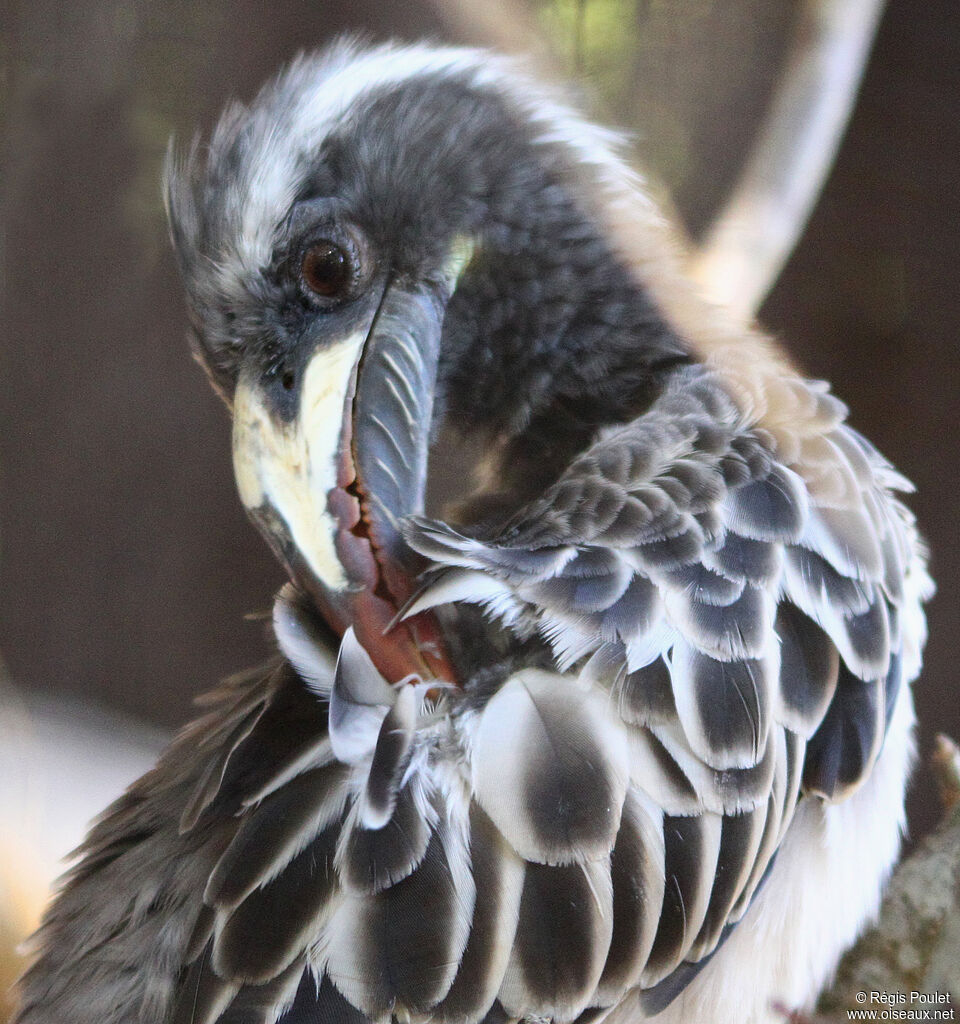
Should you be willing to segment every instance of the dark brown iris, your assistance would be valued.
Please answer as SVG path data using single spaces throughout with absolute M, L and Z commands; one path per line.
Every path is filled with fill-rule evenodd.
M 319 296 L 326 298 L 336 298 L 346 290 L 350 282 L 350 266 L 348 257 L 344 250 L 331 241 L 323 240 L 311 246 L 304 254 L 301 265 L 301 276 L 306 287 Z

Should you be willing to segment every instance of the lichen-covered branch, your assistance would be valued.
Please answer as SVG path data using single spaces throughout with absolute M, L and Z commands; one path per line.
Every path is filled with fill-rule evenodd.
M 948 739 L 940 737 L 934 760 L 947 813 L 943 821 L 896 870 L 887 890 L 878 921 L 843 958 L 833 987 L 820 998 L 820 1012 L 840 1020 L 849 1019 L 845 1011 L 870 1007 L 870 993 L 905 994 L 901 1007 L 909 1007 L 912 993 L 950 998 L 950 1003 L 913 1002 L 926 1009 L 960 1007 L 960 750 Z

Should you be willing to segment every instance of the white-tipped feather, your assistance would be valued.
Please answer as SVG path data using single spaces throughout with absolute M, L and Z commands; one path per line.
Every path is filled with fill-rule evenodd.
M 460 569 L 450 569 L 428 584 L 404 610 L 402 618 L 406 619 L 443 604 L 461 602 L 507 607 L 520 606 L 507 585 L 478 570 Z
M 562 867 L 528 865 L 519 910 L 519 919 L 513 947 L 498 998 L 510 1017 L 520 1018 L 527 1006 L 537 1005 L 545 1018 L 561 1022 L 571 1022 L 586 1008 L 595 992 L 608 954 L 613 924 L 613 896 L 609 858 Z
M 330 698 L 329 731 L 333 751 L 338 760 L 350 764 L 355 764 L 373 753 L 382 723 L 395 700 L 395 694 L 380 674 L 350 626 L 343 637 Z
M 766 639 L 767 652 L 760 659 L 723 662 L 704 655 L 686 641 L 679 641 L 674 645 L 671 664 L 674 697 L 679 721 L 692 752 L 708 765 L 721 770 L 751 767 L 760 759 L 766 746 L 779 667 L 778 649 L 771 632 Z
M 333 653 L 324 643 L 297 606 L 297 595 L 291 584 L 285 584 L 279 592 L 274 602 L 272 619 L 274 632 L 280 649 L 293 665 L 299 675 L 310 688 L 320 696 L 327 697 L 331 689 L 335 662 Z
M 567 678 L 530 669 L 513 676 L 490 700 L 476 724 L 472 742 L 472 782 L 476 799 L 514 848 L 528 860 L 548 864 L 579 862 L 603 856 L 613 848 L 629 772 L 628 750 L 624 728 L 610 712 L 609 702 L 597 693 L 586 694 Z
M 365 787 L 359 801 L 361 826 L 375 831 L 384 827 L 392 815 L 396 805 L 396 798 L 409 762 L 417 716 L 418 696 L 412 685 L 402 684 L 397 688 L 395 703 L 383 720 Z

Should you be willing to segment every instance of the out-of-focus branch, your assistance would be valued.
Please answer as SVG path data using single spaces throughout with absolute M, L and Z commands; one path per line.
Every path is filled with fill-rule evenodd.
M 770 290 L 800 236 L 832 164 L 851 111 L 885 0 L 803 0 L 798 9 L 789 56 L 766 118 L 737 183 L 691 261 L 692 274 L 707 298 L 729 308 L 740 319 L 751 319 Z M 521 52 L 531 55 L 540 72 L 553 79 L 563 78 L 558 61 L 539 32 L 528 5 L 509 3 L 504 0 L 431 0 L 441 16 L 460 36 L 508 52 Z
M 39 923 L 40 915 L 47 898 L 49 879 L 36 870 L 30 859 L 30 851 L 18 845 L 8 837 L 1 837 L 0 842 L 0 1022 L 6 1022 L 14 1009 L 14 984 L 26 964 L 19 954 L 20 945 Z
M 489 0 L 479 3 L 468 0 L 431 0 L 432 5 L 442 19 L 456 34 L 477 45 L 487 46 L 508 54 L 522 54 L 528 56 L 541 66 L 540 70 L 554 78 L 559 78 L 558 69 L 546 43 L 532 18 L 529 5 L 501 0 Z
M 831 167 L 850 114 L 885 0 L 805 0 L 798 18 L 791 53 L 766 120 L 734 191 L 711 227 L 692 265 L 693 273 L 708 297 L 747 317 L 755 313 L 774 284 L 802 232 Z
M 939 734 L 936 739 L 932 761 L 938 784 L 941 802 L 947 815 L 960 805 L 960 750 L 955 742 L 943 734 Z

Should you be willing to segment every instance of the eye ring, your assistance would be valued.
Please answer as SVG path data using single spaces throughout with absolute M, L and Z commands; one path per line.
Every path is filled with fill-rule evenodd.
M 300 262 L 300 278 L 305 288 L 314 295 L 328 301 L 341 298 L 350 291 L 354 276 L 354 262 L 348 252 L 340 245 L 329 239 L 319 239 L 311 244 L 302 254 Z

